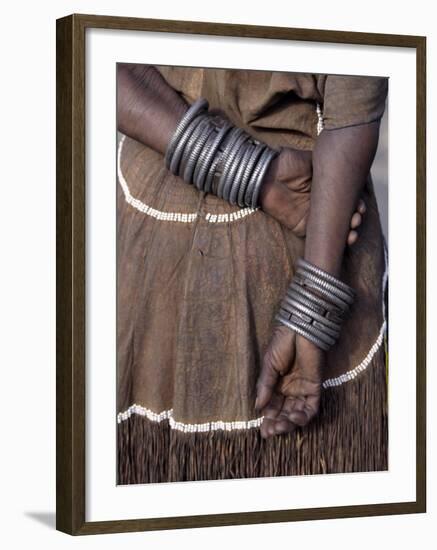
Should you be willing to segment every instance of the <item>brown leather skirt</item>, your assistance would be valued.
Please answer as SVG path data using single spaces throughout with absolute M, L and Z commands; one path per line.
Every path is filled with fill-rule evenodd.
M 385 253 L 378 211 L 371 180 L 364 191 L 367 211 L 358 243 L 346 253 L 342 278 L 357 290 L 357 301 L 342 330 L 341 342 L 328 353 L 321 407 L 317 420 L 294 433 L 263 441 L 259 432 L 260 419 L 254 409 L 257 378 L 278 305 L 293 275 L 295 262 L 302 253 L 305 242 L 261 211 L 233 207 L 211 195 L 203 194 L 165 170 L 160 154 L 123 135 L 119 151 L 117 214 L 117 342 L 118 484 L 382 470 L 387 469 L 387 394 L 384 303 Z

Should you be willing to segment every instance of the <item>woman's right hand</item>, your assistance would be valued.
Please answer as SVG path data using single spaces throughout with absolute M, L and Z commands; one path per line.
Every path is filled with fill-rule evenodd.
M 271 163 L 261 190 L 260 201 L 262 210 L 290 229 L 299 237 L 304 237 L 306 233 L 306 226 L 309 212 L 311 191 L 312 173 L 312 152 L 288 148 L 283 148 L 280 153 Z M 354 244 L 358 237 L 357 229 L 361 222 L 366 209 L 364 201 L 360 200 L 350 222 L 350 230 L 347 240 L 348 245 Z
M 262 210 L 272 216 L 283 225 L 295 232 L 299 236 L 304 236 L 306 221 L 309 211 L 312 174 L 312 152 L 287 148 L 283 148 L 280 153 L 271 163 L 262 186 L 260 197 L 260 202 Z

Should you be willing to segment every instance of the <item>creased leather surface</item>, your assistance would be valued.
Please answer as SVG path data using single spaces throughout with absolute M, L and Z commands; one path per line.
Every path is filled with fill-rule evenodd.
M 231 223 L 208 223 L 204 217 L 207 212 L 218 214 L 239 210 L 212 195 L 203 194 L 165 170 L 162 156 L 126 136 L 122 152 L 121 168 L 133 196 L 156 209 L 168 212 L 200 213 L 194 223 L 181 223 L 155 220 L 126 203 L 121 186 L 117 185 L 117 235 L 118 315 L 117 319 L 118 375 L 117 411 L 123 411 L 136 402 L 157 412 L 172 408 L 178 421 L 189 423 L 254 419 L 255 386 L 263 353 L 268 342 L 277 308 L 294 273 L 294 262 L 303 251 L 304 241 L 261 211 Z M 224 70 L 208 70 L 159 67 L 165 78 L 191 102 L 201 94 L 208 99 L 211 106 L 223 109 L 232 120 L 271 145 L 285 145 L 312 149 L 316 135 L 317 119 L 315 102 L 323 102 L 327 83 L 321 76 Z M 382 322 L 382 280 L 384 264 L 383 240 L 375 196 L 369 180 L 365 193 L 367 211 L 358 243 L 347 251 L 342 278 L 357 290 L 357 298 L 350 316 L 345 323 L 339 344 L 329 352 L 326 378 L 336 376 L 353 368 L 362 361 L 377 338 Z

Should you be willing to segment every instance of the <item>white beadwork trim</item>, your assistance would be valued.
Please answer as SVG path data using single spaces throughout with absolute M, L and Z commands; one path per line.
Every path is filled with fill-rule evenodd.
M 190 213 L 170 212 L 166 212 L 155 209 L 132 196 L 128 185 L 121 168 L 121 153 L 123 144 L 126 136 L 122 136 L 118 147 L 117 166 L 118 179 L 123 190 L 126 202 L 141 212 L 158 220 L 186 223 L 192 223 L 201 215 L 196 212 Z M 228 223 L 236 221 L 256 212 L 259 208 L 253 208 L 247 207 L 231 213 L 218 214 L 206 213 L 204 220 L 210 223 Z
M 230 431 L 260 427 L 264 417 L 262 416 L 251 420 L 226 422 L 221 420 L 198 424 L 181 423 L 175 420 L 173 416 L 173 409 L 157 413 L 147 408 L 134 404 L 125 411 L 117 414 L 117 423 L 127 420 L 134 414 L 147 417 L 150 421 L 159 422 L 165 420 L 169 421 L 170 428 L 184 432 L 206 432 L 218 430 Z M 383 298 L 383 322 L 376 340 L 363 360 L 356 367 L 337 377 L 325 380 L 321 386 L 325 389 L 341 385 L 352 380 L 367 368 L 383 342 L 387 324 L 386 320 L 385 295 L 388 276 L 388 260 L 387 251 L 384 245 L 384 252 L 385 268 L 382 280 Z M 131 196 L 127 183 L 121 171 L 120 165 L 121 149 L 125 136 L 120 141 L 118 152 L 118 174 L 127 202 L 136 208 L 158 219 L 163 219 L 173 221 L 181 221 L 187 223 L 195 220 L 198 214 L 167 213 L 155 210 Z M 234 213 L 217 215 L 207 213 L 205 219 L 212 223 L 229 222 L 246 216 L 256 210 L 246 208 Z M 317 131 L 318 136 L 324 128 L 323 117 L 319 103 L 316 108 L 318 117 Z
M 134 414 L 147 417 L 150 420 L 158 423 L 164 420 L 168 420 L 170 428 L 184 432 L 206 432 L 220 430 L 231 431 L 241 429 L 247 429 L 259 427 L 262 423 L 263 417 L 247 421 L 230 421 L 232 422 L 218 421 L 209 422 L 198 424 L 193 424 L 178 422 L 173 418 L 173 409 L 168 410 L 160 413 L 156 413 L 147 408 L 134 404 L 125 411 L 117 414 L 117 422 L 120 423 Z
M 319 103 L 317 103 L 316 106 L 316 110 L 318 118 L 317 127 L 317 135 L 320 135 L 324 128 L 324 121 L 322 111 Z
M 383 322 L 378 336 L 375 342 L 370 349 L 367 355 L 359 365 L 353 369 L 335 378 L 325 380 L 322 385 L 325 389 L 329 387 L 338 386 L 355 378 L 356 376 L 367 368 L 376 353 L 379 349 L 383 342 L 387 324 L 386 319 L 385 300 L 385 296 L 388 277 L 388 258 L 386 249 L 384 245 L 384 262 L 385 266 L 382 281 L 382 302 Z
M 247 421 L 237 421 L 227 422 L 219 420 L 217 421 L 198 424 L 192 424 L 179 422 L 174 419 L 173 414 L 173 409 L 157 413 L 140 405 L 134 404 L 125 411 L 118 413 L 117 418 L 118 424 L 136 414 L 147 417 L 150 421 L 159 422 L 165 420 L 169 421 L 170 428 L 184 432 L 206 432 L 218 430 L 222 430 L 231 431 L 241 429 L 247 429 L 259 427 L 262 423 L 264 417 L 263 416 Z M 388 261 L 386 249 L 384 247 L 385 268 L 382 280 L 383 296 L 383 322 L 376 340 L 361 363 L 351 370 L 335 378 L 331 378 L 324 381 L 322 385 L 323 389 L 339 386 L 353 379 L 366 369 L 381 346 L 383 342 L 387 324 L 386 322 L 385 299 L 386 286 L 388 278 Z
M 374 356 L 379 349 L 382 343 L 386 327 L 386 322 L 384 321 L 381 327 L 378 337 L 375 342 L 370 349 L 367 355 L 364 359 L 358 366 L 351 370 L 335 378 L 326 379 L 321 386 L 325 389 L 329 387 L 338 386 L 353 379 L 360 373 L 366 369 L 371 362 Z
M 219 430 L 231 431 L 241 429 L 257 428 L 261 426 L 264 416 L 246 421 L 238 421 L 226 422 L 221 420 L 198 424 L 183 423 L 175 420 L 173 416 L 173 409 L 157 413 L 140 405 L 134 404 L 125 411 L 118 413 L 116 422 L 120 423 L 128 419 L 134 414 L 147 417 L 150 420 L 158 423 L 164 420 L 168 420 L 170 428 L 176 430 L 184 432 L 207 432 Z M 365 358 L 358 366 L 336 378 L 327 379 L 322 385 L 324 389 L 331 387 L 339 386 L 353 379 L 366 369 L 369 365 L 382 344 L 387 322 L 383 321 L 378 337 Z

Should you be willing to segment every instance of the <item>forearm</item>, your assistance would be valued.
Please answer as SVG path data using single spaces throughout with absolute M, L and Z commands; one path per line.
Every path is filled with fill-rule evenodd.
M 119 131 L 164 155 L 179 123 L 189 107 L 181 95 L 168 84 L 157 69 L 151 65 L 118 64 L 117 73 L 117 126 Z M 286 149 L 280 155 L 281 161 L 274 159 L 266 172 L 259 200 L 261 208 L 286 226 L 293 229 L 298 234 L 304 234 L 309 200 L 309 184 L 311 177 L 311 152 Z M 241 180 L 242 172 L 235 169 L 234 174 L 239 173 Z M 191 144 L 191 150 L 197 146 L 195 142 Z M 252 171 L 256 170 L 253 164 Z
M 310 211 L 308 222 L 305 250 L 305 259 L 337 277 L 340 275 L 341 266 L 352 214 L 357 204 L 359 196 L 365 184 L 377 148 L 379 129 L 379 120 L 372 123 L 321 132 L 313 152 L 313 174 Z
M 122 64 L 118 66 L 117 77 L 117 122 L 118 130 L 132 138 L 150 147 L 159 153 L 164 154 L 171 137 L 175 130 L 179 121 L 187 110 L 188 106 L 184 100 L 164 79 L 157 69 L 150 65 L 138 65 Z

